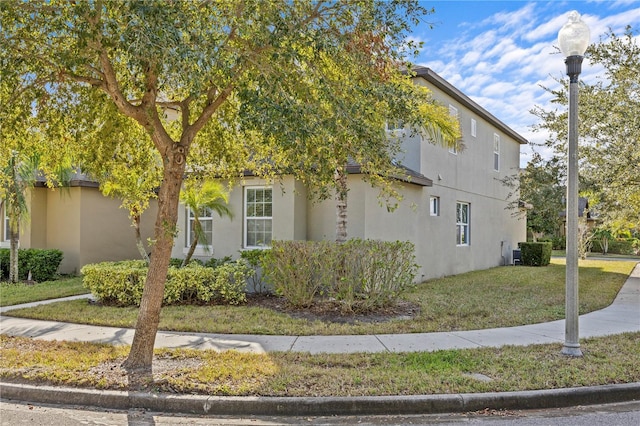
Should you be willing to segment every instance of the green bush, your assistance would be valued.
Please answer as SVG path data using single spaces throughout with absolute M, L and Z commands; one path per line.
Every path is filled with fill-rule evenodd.
M 615 254 L 628 255 L 632 255 L 636 254 L 636 247 L 638 247 L 638 239 L 616 239 L 609 241 L 608 253 Z
M 607 253 L 612 254 L 631 255 L 635 254 L 634 243 L 633 239 L 611 239 L 608 243 L 608 248 Z M 594 253 L 603 253 L 602 245 L 600 240 L 594 238 L 592 241 L 591 252 Z
M 251 268 L 245 260 L 241 259 L 235 262 L 228 262 L 221 265 L 215 269 L 216 275 L 213 288 L 215 292 L 223 302 L 233 305 L 237 305 L 246 302 L 246 295 L 245 291 L 248 279 L 255 271 Z
M 180 268 L 182 264 L 183 260 L 184 259 L 178 258 L 170 258 L 170 262 L 169 264 L 171 267 Z M 204 265 L 203 261 L 199 259 L 192 259 L 194 258 L 190 259 L 189 264 L 195 263 L 200 265 Z
M 526 266 L 544 266 L 549 265 L 552 251 L 552 242 L 520 242 L 522 263 Z
M 391 304 L 404 291 L 412 284 L 416 273 L 413 244 L 406 242 L 388 242 L 354 239 L 341 244 L 333 242 L 274 241 L 270 252 L 263 260 L 264 271 L 277 293 L 285 297 L 290 304 L 297 307 L 310 306 L 318 295 L 335 299 L 341 303 L 343 310 L 350 311 L 366 311 Z
M 54 279 L 58 268 L 63 258 L 63 252 L 56 249 L 28 249 L 18 249 L 18 271 L 19 279 L 26 280 L 30 271 L 32 275 L 32 280 L 39 282 L 49 281 Z M 0 249 L 0 277 L 9 277 L 10 257 L 10 249 Z
M 111 262 L 104 262 L 86 265 L 80 270 L 83 277 L 83 285 L 90 290 L 96 298 L 106 304 L 111 304 L 121 306 L 126 306 L 139 305 L 147 273 L 147 263 L 143 260 L 127 260 L 129 261 Z
M 263 269 L 270 282 L 274 283 L 274 289 L 277 294 L 282 296 L 294 307 L 309 307 L 324 284 L 323 280 L 320 276 L 327 266 L 322 264 L 327 260 L 323 253 L 328 250 L 329 242 L 289 241 L 272 241 L 271 249 L 263 258 Z
M 566 237 L 562 236 L 563 237 L 553 237 L 552 240 L 552 249 L 555 250 L 566 250 Z
M 244 291 L 246 283 L 246 277 L 252 272 L 245 262 L 232 262 L 217 268 L 204 267 L 196 262 L 190 262 L 185 268 L 179 268 L 171 266 L 168 271 L 163 301 L 164 305 L 184 303 L 206 303 L 214 301 L 232 304 L 238 304 L 247 300 Z M 108 262 L 86 265 L 82 268 L 83 280 L 83 285 L 90 290 L 95 297 L 104 303 L 122 306 L 139 306 L 141 299 L 148 268 L 145 262 L 141 260 Z
M 240 257 L 245 260 L 254 272 L 247 278 L 247 287 L 250 292 L 261 294 L 269 293 L 272 288 L 267 281 L 262 269 L 263 258 L 267 255 L 270 249 L 253 249 L 251 250 L 245 250 L 240 252 Z
M 212 258 L 208 260 L 208 261 L 204 263 L 204 266 L 212 268 L 215 268 L 222 265 L 226 263 L 232 262 L 232 260 L 231 256 L 226 256 L 220 259 L 216 258 Z
M 382 241 L 353 239 L 335 246 L 338 255 L 333 257 L 339 260 L 334 270 L 336 274 L 333 287 L 329 291 L 329 295 L 342 302 L 343 308 L 349 311 L 368 311 L 372 309 L 390 305 L 409 287 L 413 285 L 417 269 L 414 254 L 414 245 L 409 242 L 386 242 Z

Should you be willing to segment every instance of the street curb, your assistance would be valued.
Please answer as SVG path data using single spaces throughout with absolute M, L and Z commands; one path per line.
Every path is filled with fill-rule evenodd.
M 107 409 L 128 410 L 134 408 L 170 413 L 209 415 L 246 415 L 313 416 L 330 414 L 335 415 L 387 415 L 470 412 L 487 409 L 504 410 L 556 408 L 583 405 L 604 404 L 640 400 L 640 382 L 625 384 L 529 391 L 401 396 L 324 397 L 228 397 L 193 395 L 180 395 L 43 386 L 7 383 L 0 382 L 0 399 L 24 402 L 88 406 Z

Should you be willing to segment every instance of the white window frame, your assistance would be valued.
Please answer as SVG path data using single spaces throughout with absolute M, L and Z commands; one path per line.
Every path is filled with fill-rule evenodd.
M 270 247 L 273 234 L 273 188 L 270 186 L 245 186 L 244 189 L 243 224 L 244 228 L 243 233 L 243 247 L 248 249 L 261 248 L 266 248 Z M 257 190 L 269 190 L 271 193 L 270 207 L 271 215 L 253 216 L 249 216 L 249 192 Z M 267 242 L 260 244 L 249 244 L 249 234 L 250 222 L 252 220 L 268 222 L 270 227 L 270 234 Z M 265 206 L 268 203 L 262 200 L 262 202 Z
M 470 246 L 470 216 L 471 214 L 470 203 L 464 202 L 456 202 L 456 246 Z M 466 212 L 466 217 L 460 214 L 463 207 Z
M 477 122 L 476 120 L 472 118 L 471 121 L 471 136 L 473 137 L 477 137 Z
M 388 132 L 403 131 L 405 127 L 404 121 L 402 120 L 393 120 L 391 121 L 387 121 L 386 124 L 386 129 Z
M 436 196 L 430 196 L 429 202 L 429 206 L 430 216 L 440 216 L 440 197 Z
M 3 228 L 1 237 L 0 241 L 3 242 L 9 242 L 10 240 L 9 218 L 6 211 L 6 202 L 5 202 L 2 209 L 3 210 L 2 214 L 3 218 Z
M 494 133 L 493 144 L 493 167 L 494 171 L 499 171 L 500 169 L 500 135 Z
M 205 229 L 205 223 L 210 223 L 210 232 L 205 231 L 206 234 L 210 235 L 210 241 L 203 242 L 199 241 L 195 249 L 199 252 L 209 249 L 210 252 L 213 242 L 213 236 L 214 232 L 213 227 L 213 211 L 208 208 L 204 208 L 202 214 L 197 217 Z M 185 249 L 185 253 L 190 247 L 192 242 L 191 240 L 192 228 L 195 217 L 195 215 L 190 207 L 186 207 L 186 228 Z
M 449 115 L 458 118 L 459 116 L 458 109 L 454 106 L 450 104 L 449 107 Z M 457 155 L 458 151 L 457 150 L 457 146 L 453 145 L 455 146 L 449 147 L 449 153 L 451 153 L 455 155 Z

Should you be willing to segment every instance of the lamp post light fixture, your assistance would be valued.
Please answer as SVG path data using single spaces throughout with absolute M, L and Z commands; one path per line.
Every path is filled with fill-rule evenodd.
M 568 16 L 569 21 L 559 30 L 558 39 L 561 50 L 565 57 L 567 74 L 570 78 L 569 91 L 568 163 L 567 179 L 566 216 L 567 223 L 566 256 L 566 285 L 565 308 L 565 341 L 562 350 L 562 354 L 576 357 L 582 356 L 579 340 L 578 263 L 578 123 L 578 83 L 583 57 L 590 40 L 590 31 L 587 25 L 582 21 L 577 11 L 571 11 Z

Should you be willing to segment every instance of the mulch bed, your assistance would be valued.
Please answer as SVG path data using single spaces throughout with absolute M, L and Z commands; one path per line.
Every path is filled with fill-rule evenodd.
M 263 295 L 253 294 L 247 296 L 247 306 L 255 306 L 269 309 L 289 315 L 293 318 L 306 319 L 310 321 L 318 321 L 347 324 L 362 323 L 376 323 L 385 322 L 396 319 L 411 319 L 420 314 L 420 305 L 402 300 L 397 301 L 395 305 L 366 312 L 351 312 L 346 309 L 344 305 L 339 302 L 334 300 L 320 299 L 315 300 L 312 306 L 304 308 L 297 308 L 290 306 L 284 298 L 272 295 Z

